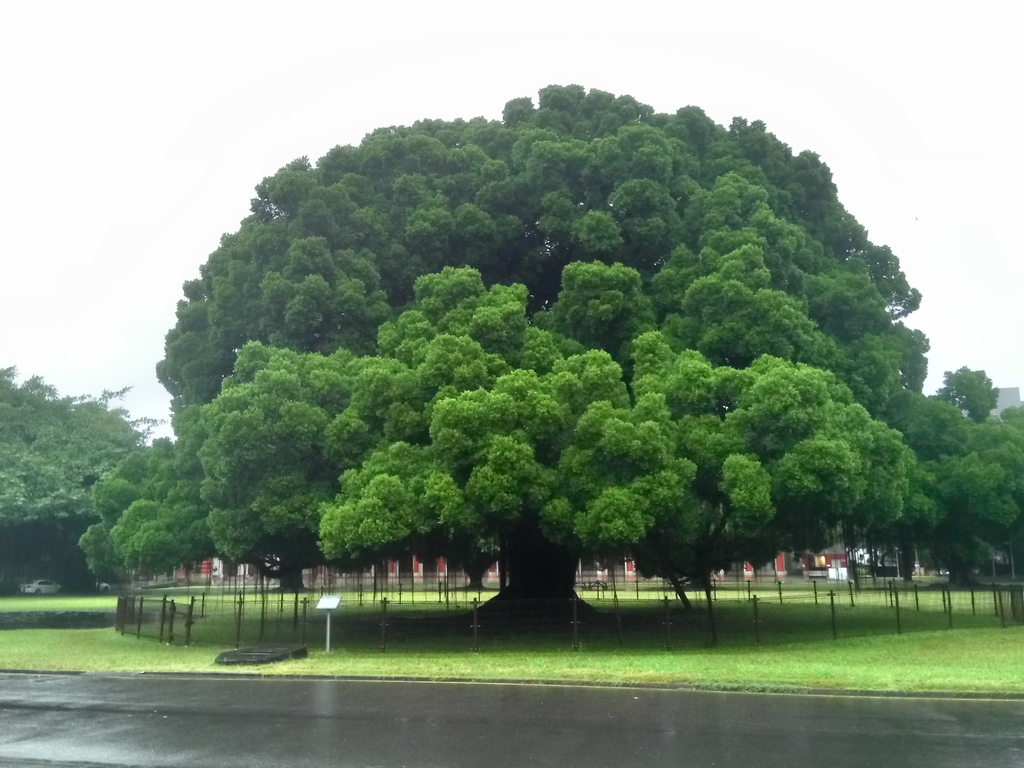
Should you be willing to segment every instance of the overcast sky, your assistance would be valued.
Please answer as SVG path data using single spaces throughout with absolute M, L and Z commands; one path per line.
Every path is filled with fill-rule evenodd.
M 964 366 L 985 369 L 998 387 L 1024 386 L 1021 226 L 1024 180 L 1021 140 L 1022 57 L 1020 5 L 1008 2 L 960 4 L 956 13 L 936 3 L 487 3 L 427 3 L 130 3 L 5 3 L 0 15 L 0 367 L 16 366 L 22 378 L 39 374 L 66 395 L 133 387 L 125 403 L 134 416 L 167 417 L 169 398 L 153 374 L 185 280 L 194 278 L 223 233 L 237 230 L 257 182 L 297 156 L 315 160 L 336 144 L 358 143 L 373 128 L 426 118 L 499 117 L 505 102 L 556 82 L 629 94 L 663 112 L 695 104 L 726 126 L 734 115 L 759 120 L 796 152 L 811 148 L 831 167 L 843 203 L 868 230 L 873 242 L 890 245 L 925 300 L 908 322 L 928 334 L 932 347 L 926 393 L 940 387 L 943 371 Z

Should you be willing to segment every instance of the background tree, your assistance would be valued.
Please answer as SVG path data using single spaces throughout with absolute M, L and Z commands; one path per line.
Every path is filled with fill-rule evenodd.
M 983 371 L 972 371 L 965 366 L 954 372 L 945 371 L 944 386 L 937 391 L 936 397 L 956 406 L 972 420 L 979 423 L 985 421 L 996 407 L 998 400 L 998 390 Z
M 962 369 L 946 376 L 946 386 L 935 399 L 905 391 L 889 405 L 889 420 L 902 432 L 908 445 L 916 452 L 919 462 L 908 506 L 908 514 L 887 535 L 894 534 L 904 553 L 911 553 L 915 546 L 925 547 L 949 570 L 951 580 L 962 585 L 974 579 L 973 571 L 988 564 L 993 552 L 1019 537 L 1024 520 L 1024 498 L 1020 481 L 1024 467 L 1023 426 L 1012 408 L 1005 420 L 987 418 L 994 404 L 990 382 L 984 372 Z M 903 562 L 904 569 L 913 562 Z
M 87 397 L 63 397 L 36 376 L 17 385 L 15 368 L 0 369 L 0 570 L 0 578 L 16 579 L 44 575 L 57 580 L 67 588 L 85 588 L 91 581 L 82 554 L 74 544 L 97 515 L 89 491 L 99 478 L 125 456 L 141 449 L 149 423 L 130 421 L 127 412 L 112 405 L 122 393 L 105 392 L 98 400 Z
M 163 438 L 127 457 L 92 487 L 92 499 L 100 520 L 88 528 L 79 541 L 92 571 L 102 578 L 120 581 L 125 573 L 141 570 L 157 573 L 166 573 L 181 565 L 188 567 L 215 554 L 207 523 L 208 507 L 200 498 L 200 485 L 203 475 L 196 453 L 197 447 L 189 442 L 194 433 L 178 424 L 183 435 L 175 444 Z M 193 418 L 199 413 L 180 415 L 177 420 Z

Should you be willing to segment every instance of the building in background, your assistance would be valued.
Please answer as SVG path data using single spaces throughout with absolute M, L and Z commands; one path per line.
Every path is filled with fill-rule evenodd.
M 1001 416 L 1002 412 L 1008 408 L 1022 406 L 1019 387 L 1011 388 L 999 388 L 997 405 L 990 415 L 997 417 Z

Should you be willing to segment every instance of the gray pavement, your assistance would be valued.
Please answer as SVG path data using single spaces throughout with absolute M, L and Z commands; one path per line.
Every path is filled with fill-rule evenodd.
M 561 768 L 612 766 L 719 766 L 760 768 L 925 766 L 996 767 L 1024 765 L 1024 702 L 721 693 L 664 690 L 304 680 L 33 675 L 0 673 L 0 766 L 234 766 L 454 767 L 557 766 Z

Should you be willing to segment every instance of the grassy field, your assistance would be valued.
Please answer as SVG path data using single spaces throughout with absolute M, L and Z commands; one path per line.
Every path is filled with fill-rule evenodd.
M 117 603 L 117 595 L 66 596 L 60 594 L 44 596 L 17 596 L 0 598 L 0 612 L 23 611 L 57 611 L 80 610 L 105 610 L 114 611 Z
M 849 590 L 835 594 L 835 625 L 828 592 L 784 589 L 784 604 L 769 584 L 761 586 L 756 625 L 753 601 L 747 602 L 745 591 L 721 591 L 715 605 L 718 645 L 709 648 L 709 624 L 700 603 L 692 613 L 671 608 L 670 633 L 665 631 L 663 602 L 650 593 L 645 601 L 623 599 L 618 609 L 605 595 L 587 595 L 597 611 L 579 624 L 580 651 L 572 650 L 572 625 L 562 615 L 510 631 L 496 623 L 501 616 L 481 616 L 480 652 L 473 652 L 472 610 L 460 596 L 461 608 L 430 604 L 419 594 L 418 601 L 388 602 L 388 652 L 380 652 L 380 606 L 347 594 L 348 608 L 336 615 L 333 653 L 322 652 L 324 616 L 310 610 L 307 630 L 296 629 L 295 602 L 275 596 L 246 595 L 241 641 L 296 641 L 300 631 L 310 646 L 311 658 L 256 668 L 216 667 L 214 657 L 236 637 L 235 597 L 212 595 L 197 604 L 192 647 L 182 647 L 182 625 L 177 624 L 175 647 L 106 630 L 10 630 L 0 632 L 0 668 L 134 672 L 257 672 L 267 675 L 339 675 L 491 680 L 535 680 L 621 684 L 659 683 L 755 689 L 827 688 L 918 692 L 944 691 L 1024 694 L 1024 627 L 998 616 L 992 591 L 954 592 L 948 597 L 936 590 L 903 591 L 898 635 L 893 596 L 880 591 L 856 594 L 856 607 L 850 605 Z M 0 598 L 0 610 L 114 610 L 116 597 L 51 597 Z M 145 597 L 149 619 L 160 616 L 159 593 Z M 155 634 L 159 627 L 147 624 L 143 633 Z
M 309 659 L 290 661 L 259 668 L 226 668 L 213 664 L 219 649 L 207 647 L 173 647 L 104 630 L 19 630 L 0 633 L 0 668 L 13 669 L 166 672 L 256 671 L 266 675 L 349 675 L 383 677 L 410 676 L 429 678 L 624 683 L 677 683 L 716 687 L 775 689 L 808 687 L 897 691 L 1024 692 L 1024 627 L 924 632 L 844 639 L 714 648 L 654 649 L 546 649 L 470 652 L 463 649 L 379 650 L 341 647 L 328 654 L 314 649 Z

